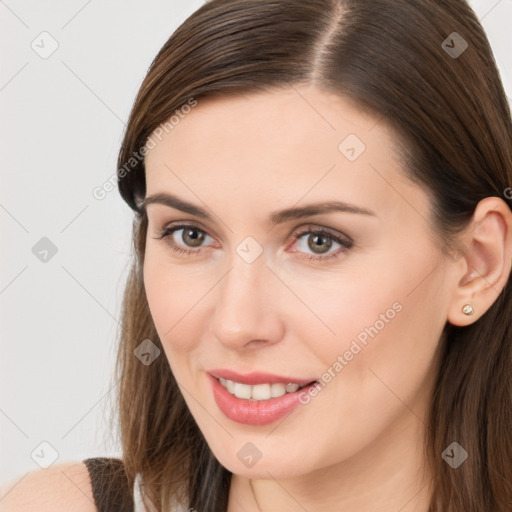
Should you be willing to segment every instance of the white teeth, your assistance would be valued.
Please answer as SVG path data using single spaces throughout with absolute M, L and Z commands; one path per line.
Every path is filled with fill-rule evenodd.
M 235 392 L 235 382 L 233 381 L 228 380 L 227 382 L 226 380 L 226 386 L 228 391 L 232 394 L 236 393 Z
M 252 398 L 251 397 L 252 386 L 236 382 L 235 384 L 234 382 L 234 395 L 239 398 L 246 399 Z
M 228 390 L 231 394 L 235 394 L 235 382 L 223 378 L 219 378 L 220 383 L 226 388 L 228 389 Z
M 282 396 L 287 393 L 286 392 L 286 388 L 285 384 L 279 383 L 275 383 L 270 386 L 270 391 L 271 397 L 278 397 Z
M 297 391 L 301 387 L 297 384 L 290 384 L 278 383 L 268 384 L 248 385 L 232 381 L 227 379 L 219 378 L 220 383 L 232 394 L 241 399 L 251 399 L 261 401 L 282 396 L 287 393 L 292 393 Z
M 252 398 L 255 400 L 267 400 L 271 398 L 271 385 L 267 384 L 259 384 L 257 385 L 250 386 L 252 387 L 251 399 Z

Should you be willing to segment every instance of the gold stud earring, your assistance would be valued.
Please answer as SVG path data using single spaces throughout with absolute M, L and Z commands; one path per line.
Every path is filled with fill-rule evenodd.
M 462 310 L 464 314 L 469 316 L 474 314 L 474 309 L 472 305 L 471 304 L 467 304 L 463 306 Z

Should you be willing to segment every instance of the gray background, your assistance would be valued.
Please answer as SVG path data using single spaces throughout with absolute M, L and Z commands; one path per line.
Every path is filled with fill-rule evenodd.
M 0 483 L 52 463 L 119 454 L 119 446 L 109 442 L 108 409 L 115 385 L 112 375 L 115 352 L 115 337 L 130 252 L 131 212 L 114 188 L 102 201 L 94 198 L 91 191 L 115 174 L 117 153 L 126 120 L 139 86 L 153 57 L 176 27 L 200 5 L 202 1 L 82 0 L 62 1 L 0 0 L 2 65 L 0 69 L 1 151 L 0 219 L 2 230 L 0 289 L 1 333 L 0 382 Z M 508 96 L 512 97 L 511 51 L 512 0 L 477 0 L 471 1 L 489 36 Z M 48 238 L 58 251 L 53 255 L 43 237 Z M 46 56 L 57 43 L 58 47 L 50 56 Z

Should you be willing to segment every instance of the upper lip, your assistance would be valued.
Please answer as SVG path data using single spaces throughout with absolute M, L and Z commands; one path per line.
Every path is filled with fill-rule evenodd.
M 253 372 L 245 374 L 241 374 L 229 369 L 214 369 L 207 372 L 217 379 L 222 378 L 236 382 L 249 385 L 281 383 L 287 384 L 290 383 L 294 383 L 303 386 L 317 381 L 313 378 L 306 378 L 306 379 L 260 372 Z

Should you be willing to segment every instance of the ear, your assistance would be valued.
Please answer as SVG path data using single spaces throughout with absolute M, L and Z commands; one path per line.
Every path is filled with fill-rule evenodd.
M 512 262 L 512 213 L 508 205 L 501 199 L 497 197 L 487 197 L 479 202 L 475 210 L 471 223 L 461 237 L 463 250 L 459 253 L 460 257 L 456 263 L 459 280 L 448 310 L 448 321 L 452 324 L 458 326 L 465 326 L 473 323 L 489 309 L 498 297 L 506 285 L 510 275 Z M 470 315 L 463 313 L 463 307 L 467 304 L 472 306 L 474 313 Z

